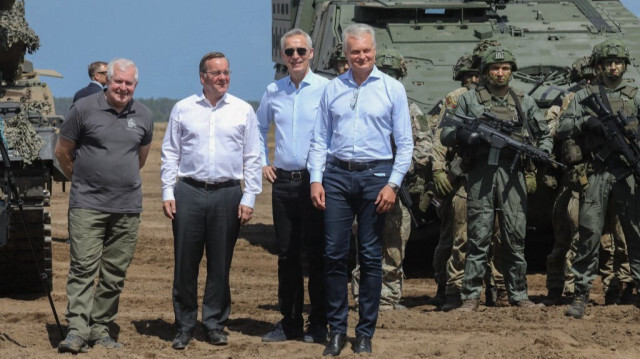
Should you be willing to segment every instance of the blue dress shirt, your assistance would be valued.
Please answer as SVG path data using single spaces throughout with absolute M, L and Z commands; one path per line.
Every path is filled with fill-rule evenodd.
M 374 67 L 368 78 L 359 87 L 353 79 L 351 70 L 331 81 L 327 86 L 323 95 L 311 142 L 308 167 L 311 177 L 311 182 L 322 182 L 322 174 L 328 157 L 333 157 L 343 161 L 364 162 L 393 158 L 391 139 L 392 134 L 396 145 L 396 156 L 389 182 L 399 185 L 410 166 L 413 148 L 409 109 L 406 93 L 403 84 Z
M 262 98 L 256 114 L 258 119 L 260 131 L 261 157 L 263 166 L 269 165 L 269 150 L 267 145 L 267 135 L 272 122 L 275 122 L 275 157 L 273 165 L 277 168 L 289 171 L 300 170 L 306 168 L 310 142 L 322 94 L 329 81 L 309 70 L 297 89 L 288 76 L 269 84 Z

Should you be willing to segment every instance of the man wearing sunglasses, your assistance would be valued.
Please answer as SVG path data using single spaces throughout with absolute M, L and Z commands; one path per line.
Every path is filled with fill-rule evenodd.
M 346 341 L 348 307 L 347 264 L 351 229 L 354 218 L 358 220 L 357 246 L 360 266 L 359 321 L 355 329 L 357 336 L 352 348 L 355 353 L 368 353 L 372 351 L 371 342 L 378 316 L 382 278 L 382 234 L 386 214 L 394 205 L 397 191 L 410 165 L 413 147 L 409 108 L 405 90 L 400 82 L 375 68 L 376 45 L 374 28 L 363 24 L 353 24 L 343 31 L 344 52 L 349 64 L 349 71 L 332 80 L 327 86 L 321 100 L 310 149 L 308 166 L 310 174 L 312 204 L 325 212 L 325 257 L 324 264 L 327 304 L 327 319 L 330 329 L 329 341 L 322 355 L 335 356 L 340 353 Z M 397 147 L 395 159 L 392 152 L 391 135 Z
M 73 98 L 73 103 L 82 98 L 98 92 L 104 91 L 104 89 L 107 83 L 107 63 L 100 61 L 91 63 L 88 67 L 88 72 L 91 82 L 85 87 L 81 89 L 76 92 Z
M 325 343 L 327 338 L 326 316 L 322 265 L 323 255 L 323 213 L 311 205 L 309 173 L 306 169 L 308 150 L 321 97 L 328 80 L 310 71 L 310 61 L 313 57 L 312 39 L 301 29 L 292 29 L 281 37 L 282 57 L 287 67 L 289 75 L 268 85 L 257 112 L 260 134 L 263 178 L 272 183 L 272 207 L 278 254 L 278 301 L 282 317 L 273 330 L 262 337 L 263 342 L 277 342 L 304 337 L 305 342 Z M 308 287 L 311 307 L 306 331 L 303 336 L 303 324 L 304 284 L 301 253 L 305 248 L 309 271 Z M 270 164 L 267 136 L 272 123 L 275 124 L 275 159 Z

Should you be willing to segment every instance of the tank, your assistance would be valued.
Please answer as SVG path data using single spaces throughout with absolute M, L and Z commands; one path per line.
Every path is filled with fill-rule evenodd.
M 275 64 L 275 79 L 286 76 L 286 68 L 280 54 L 280 37 L 291 28 L 301 28 L 310 34 L 314 44 L 314 57 L 311 62 L 313 72 L 332 78 L 337 75 L 331 60 L 333 51 L 341 42 L 341 31 L 352 23 L 365 23 L 375 28 L 377 48 L 398 50 L 405 59 L 408 75 L 401 80 L 405 87 L 409 101 L 417 104 L 425 114 L 430 113 L 448 92 L 460 87 L 460 82 L 452 80 L 452 68 L 461 55 L 471 55 L 475 45 L 482 40 L 496 40 L 513 51 L 517 57 L 518 69 L 514 74 L 511 86 L 531 93 L 542 111 L 560 102 L 570 85 L 568 73 L 573 61 L 582 56 L 590 55 L 594 45 L 610 38 L 623 39 L 631 49 L 632 62 L 625 75 L 626 81 L 640 86 L 640 76 L 637 59 L 640 54 L 640 20 L 616 0 L 599 1 L 585 0 L 492 0 L 480 1 L 458 0 L 416 0 L 406 1 L 362 0 L 358 1 L 346 0 L 272 0 L 272 59 Z M 530 197 L 528 223 L 530 230 L 542 234 L 551 232 L 551 209 L 553 193 L 548 191 Z M 542 235 L 527 238 L 546 238 Z
M 44 294 L 38 270 L 45 273 L 50 289 L 52 282 L 51 217 L 47 208 L 50 204 L 50 196 L 53 181 L 62 181 L 66 180 L 54 156 L 54 149 L 57 139 L 57 128 L 64 118 L 55 115 L 54 100 L 49 87 L 39 77 L 43 75 L 61 77 L 57 72 L 49 70 L 35 70 L 30 62 L 24 59 L 25 53 L 32 53 L 39 48 L 39 40 L 24 18 L 24 0 L 0 0 L 0 132 L 8 148 L 11 169 L 23 208 L 27 231 L 23 225 L 16 199 L 12 198 L 13 205 L 9 206 L 7 221 L 0 221 L 0 294 L 5 295 L 37 293 Z M 4 160 L 0 165 L 0 205 L 7 203 L 7 181 Z M 36 256 L 32 254 L 27 235 L 31 238 Z

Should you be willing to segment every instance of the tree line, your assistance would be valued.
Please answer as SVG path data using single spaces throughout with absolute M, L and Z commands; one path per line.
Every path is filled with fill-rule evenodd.
M 135 98 L 150 109 L 152 113 L 153 122 L 164 122 L 168 121 L 172 108 L 179 99 L 173 99 L 161 97 L 162 98 Z M 54 102 L 57 115 L 60 115 L 66 117 L 73 101 L 71 97 L 54 97 Z M 247 101 L 253 106 L 254 110 L 257 110 L 260 101 Z

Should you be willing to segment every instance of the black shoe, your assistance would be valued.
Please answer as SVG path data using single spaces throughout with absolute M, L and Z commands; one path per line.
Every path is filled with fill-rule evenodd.
M 328 334 L 326 325 L 313 324 L 309 324 L 305 332 L 303 337 L 303 341 L 307 343 L 326 343 L 327 341 Z
M 372 347 L 371 338 L 368 337 L 364 335 L 360 334 L 361 335 L 357 335 L 356 339 L 352 347 L 353 352 L 356 353 L 372 353 Z
M 633 282 L 629 282 L 631 283 L 626 283 L 621 295 L 620 300 L 620 304 L 626 305 L 627 304 L 634 304 L 635 300 L 633 293 L 634 293 L 635 285 Z
M 322 355 L 325 356 L 338 356 L 343 348 L 345 344 L 346 340 L 346 334 L 340 333 L 330 334 L 330 338 L 325 348 Z
M 440 309 L 441 311 L 446 312 L 457 309 L 458 308 L 462 305 L 462 301 L 459 293 L 455 293 L 457 294 L 447 294 L 445 303 Z
M 216 329 L 209 331 L 207 334 L 207 340 L 209 344 L 219 346 L 223 345 L 227 345 L 227 337 L 223 332 L 221 329 Z
M 565 313 L 566 316 L 570 316 L 577 319 L 581 319 L 584 315 L 588 299 L 588 294 L 584 295 L 575 295 L 575 296 L 570 306 Z
M 191 334 L 187 332 L 181 331 L 179 331 L 176 335 L 172 342 L 172 348 L 177 350 L 181 350 L 185 349 L 188 345 L 191 339 Z
M 285 330 L 282 322 L 278 322 L 275 326 L 273 330 L 269 332 L 262 337 L 262 342 L 280 342 L 289 340 L 300 339 L 303 335 L 302 330 L 292 330 L 294 331 Z

